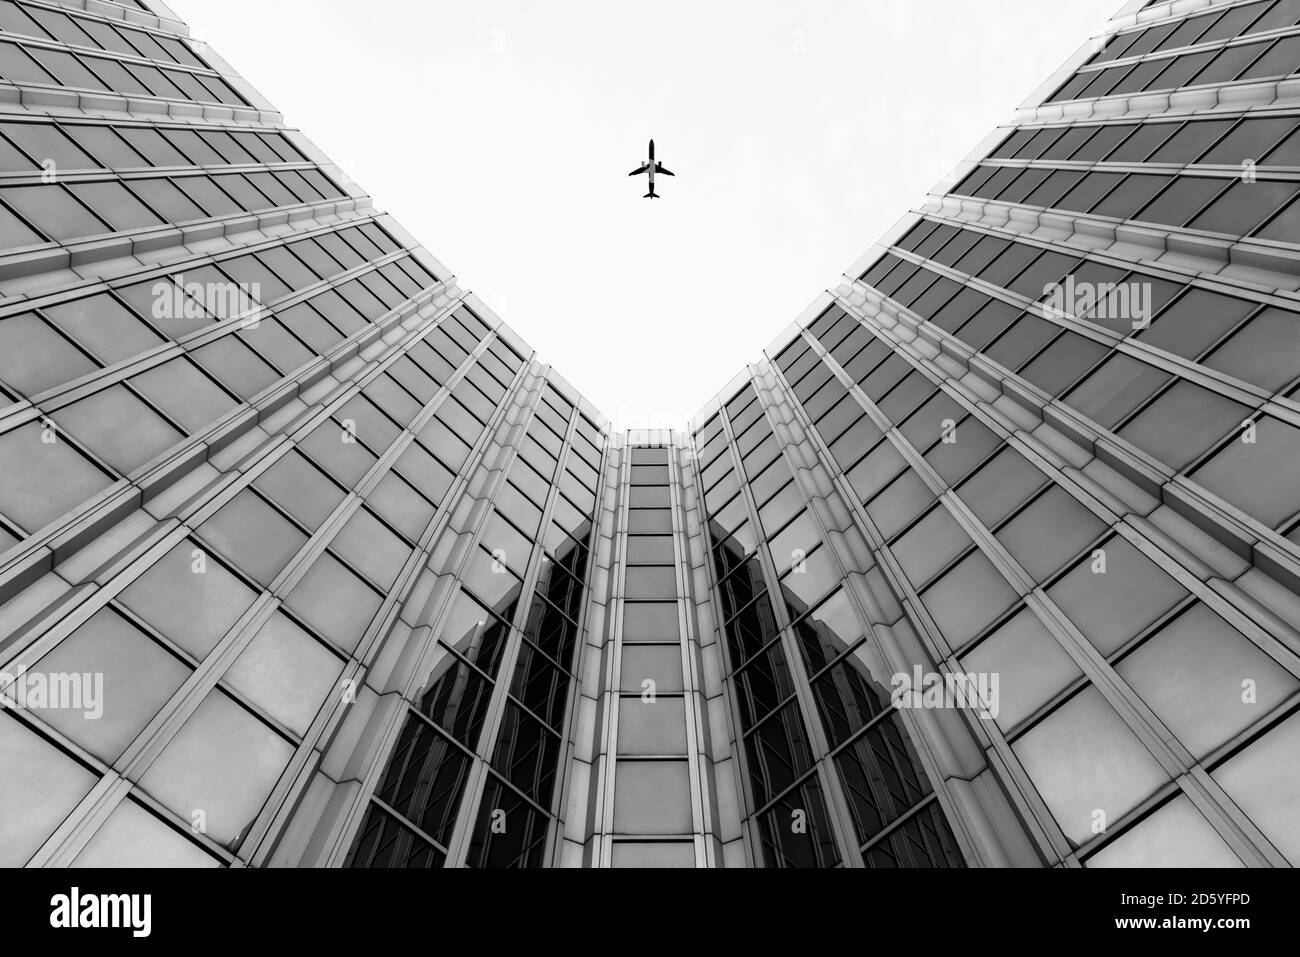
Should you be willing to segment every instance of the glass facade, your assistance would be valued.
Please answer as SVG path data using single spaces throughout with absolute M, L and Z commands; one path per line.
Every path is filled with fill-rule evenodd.
M 1300 118 L 1296 107 L 1300 2 L 1131 3 L 682 431 L 621 433 L 229 67 L 159 3 L 0 3 L 0 314 L 0 767 L 0 866 L 693 867 L 1287 866 L 1300 863 Z

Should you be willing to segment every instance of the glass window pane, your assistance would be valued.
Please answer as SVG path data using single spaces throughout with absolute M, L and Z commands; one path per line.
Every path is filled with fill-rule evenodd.
M 538 867 L 541 863 L 548 828 L 549 818 L 539 813 L 493 776 L 489 775 L 466 861 L 468 866 L 478 868 Z M 505 831 L 494 826 L 496 810 L 504 811 Z
M 1250 412 L 1247 407 L 1186 381 L 1179 381 L 1124 427 L 1118 434 L 1172 469 L 1180 470 L 1222 437 L 1246 420 Z
M 772 643 L 755 654 L 747 664 L 736 673 L 734 683 L 736 697 L 744 727 L 749 727 L 764 719 L 794 694 L 795 690 L 784 653 L 779 643 Z
M 72 868 L 213 868 L 221 866 L 221 862 L 131 799 L 126 799 L 114 810 L 71 864 Z
M 1087 859 L 1086 866 L 1090 868 L 1187 867 L 1242 867 L 1242 863 L 1185 794 L 1168 803 Z
M 102 223 L 60 186 L 52 185 L 11 187 L 0 189 L 0 197 L 28 221 L 32 223 L 47 236 L 57 241 L 68 241 L 112 231 Z
M 34 83 L 39 84 L 57 84 L 45 69 L 36 64 L 24 51 L 22 47 L 12 42 L 0 42 L 0 76 L 14 84 Z
M 1287 719 L 1213 772 L 1213 777 L 1294 866 L 1300 866 L 1300 817 L 1295 812 L 1300 805 L 1300 764 L 1294 758 L 1300 751 L 1300 713 Z
M 545 805 L 549 803 L 555 775 L 560 743 L 559 737 L 536 718 L 525 712 L 515 703 L 508 699 L 492 761 L 493 768 L 507 777 L 512 784 L 539 803 Z
M 125 476 L 176 444 L 183 436 L 122 385 L 116 385 L 62 409 L 51 418 L 107 463 Z
M 840 860 L 818 779 L 811 775 L 798 789 L 785 796 L 760 819 L 759 823 L 764 855 L 768 866 L 792 868 L 834 868 Z M 804 827 L 797 828 L 791 823 L 797 819 L 804 822 Z
M 1224 188 L 1222 179 L 1183 176 L 1176 179 L 1173 184 L 1143 209 L 1140 218 L 1146 221 L 1165 225 L 1182 226 L 1200 210 L 1209 204 Z
M 1020 375 L 1052 396 L 1058 395 L 1078 380 L 1080 376 L 1092 368 L 1109 352 L 1110 348 L 1071 332 L 1066 332 L 1059 337 L 1043 352 L 1018 371 Z
M 464 587 L 494 613 L 507 620 L 511 619 L 522 588 L 522 583 L 505 565 L 494 561 L 491 556 L 480 548 L 476 548 L 471 553 L 463 573 Z
M 661 834 L 691 833 L 691 804 L 689 778 L 686 762 L 677 761 L 661 762 L 619 761 L 616 771 L 614 825 L 617 831 L 628 834 Z
M 194 362 L 243 400 L 249 401 L 274 383 L 279 378 L 278 373 L 237 338 L 227 336 L 192 351 L 190 355 Z
M 1114 355 L 1070 393 L 1063 401 L 1104 428 L 1111 428 L 1173 377 L 1169 374 L 1126 355 Z
M 1139 338 L 1144 342 L 1157 348 L 1191 359 L 1197 358 L 1212 344 L 1227 334 L 1256 307 L 1250 302 L 1197 289 L 1192 289 L 1162 313 L 1149 329 L 1142 332 Z
M 179 341 L 195 331 L 209 327 L 212 320 L 194 299 L 188 298 L 173 277 L 161 277 L 155 280 L 118 288 L 116 292 L 136 316 L 148 317 L 158 333 L 174 341 Z
M 141 779 L 141 787 L 185 820 L 192 820 L 195 812 L 202 810 L 209 838 L 235 850 L 293 755 L 293 746 L 220 690 L 213 690 L 148 768 Z
M 327 421 L 318 426 L 298 447 L 345 488 L 353 490 L 376 462 L 376 455 L 365 448 L 361 442 L 348 441 L 349 435 L 340 425 L 332 421 Z
M 1113 217 L 1123 220 L 1134 219 L 1138 211 L 1144 206 L 1172 181 L 1172 177 L 1135 174 L 1126 178 L 1122 183 L 1091 210 L 1092 215 Z M 1136 138 L 1136 136 L 1125 142 L 1125 147 Z
M 6 208 L 0 205 L 0 241 L 6 249 L 14 250 L 29 246 L 42 245 L 46 241 L 21 221 L 11 212 Z
M 367 499 L 367 504 L 382 518 L 386 520 L 411 541 L 418 541 L 426 529 L 437 509 L 407 483 L 391 472 L 383 478 Z
M 198 176 L 178 176 L 173 179 L 174 184 L 211 217 L 224 216 L 241 211 L 239 205 L 213 182 L 210 177 L 200 175 Z
M 693 845 L 688 842 L 671 843 L 667 842 L 639 842 L 615 841 L 613 845 L 612 867 L 617 868 L 655 869 L 688 868 L 695 868 L 695 853 Z
M 923 593 L 921 599 L 952 648 L 959 648 L 990 624 L 1018 598 L 1015 592 L 987 558 L 979 550 L 970 554 Z
M 145 95 L 152 95 L 151 91 L 131 72 L 127 68 L 123 62 L 102 57 L 88 56 L 87 61 L 93 64 L 96 73 L 115 92 L 122 94 Z
M 650 703 L 637 696 L 619 698 L 618 751 L 619 755 L 654 756 L 686 754 L 686 724 L 683 698 L 660 696 Z
M 670 489 L 666 486 L 639 486 L 630 488 L 629 505 L 633 508 L 651 508 L 668 507 L 670 503 Z
M 1294 120 L 1288 117 L 1276 118 L 1247 118 L 1237 125 L 1229 135 L 1200 159 L 1200 163 L 1207 164 L 1238 166 L 1248 160 L 1258 161 L 1268 149 L 1294 128 Z
M 386 589 L 393 585 L 412 549 L 363 507 L 351 518 L 331 543 L 330 549 L 379 586 Z
M 1297 680 L 1200 602 L 1121 661 L 1115 668 L 1198 759 L 1260 720 L 1297 690 Z M 1249 683 L 1256 693 L 1247 702 L 1245 689 Z
M 949 485 L 955 485 L 968 476 L 975 467 L 986 460 L 1004 441 L 999 436 L 973 417 L 959 421 L 956 428 L 951 434 L 952 442 L 937 441 L 925 454 L 926 460 Z
M 1077 847 L 1093 838 L 1096 821 L 1112 826 L 1165 782 L 1166 776 L 1160 766 L 1095 687 L 1090 686 L 1072 698 L 1013 744 L 1013 749 L 1068 840 Z
M 957 489 L 958 496 L 987 527 L 994 528 L 1032 496 L 1034 492 L 1046 484 L 1046 476 L 1014 449 L 1006 448 Z
M 665 564 L 674 562 L 674 549 L 672 536 L 628 536 L 627 560 L 629 564 Z
M 174 547 L 120 594 L 119 600 L 128 608 L 198 660 L 203 660 L 253 602 L 256 594 L 219 563 L 206 557 L 196 542 L 186 539 Z
M 192 163 L 199 166 L 226 165 L 227 160 L 210 145 L 208 138 L 216 135 L 214 130 L 203 135 L 191 130 L 164 129 L 159 131 L 169 141 L 185 154 Z
M 626 569 L 625 593 L 629 599 L 663 599 L 677 597 L 676 566 L 631 566 Z
M 490 515 L 480 539 L 481 545 L 492 554 L 495 560 L 508 567 L 518 575 L 523 576 L 527 570 L 527 566 L 534 545 L 500 514 L 494 510 Z
M 235 408 L 237 403 L 202 373 L 194 364 L 183 358 L 178 358 L 157 366 L 129 380 L 132 386 L 173 420 L 191 433 L 202 431 Z
M 0 708 L 0 754 L 7 769 L 22 768 L 22 773 L 6 773 L 0 776 L 0 866 L 8 868 L 23 866 L 97 782 L 98 778 L 57 748 L 27 728 Z
M 226 672 L 224 681 L 254 704 L 297 734 L 304 734 L 334 688 L 342 669 L 342 661 L 281 613 L 276 613 L 267 623 Z
M 1249 234 L 1293 198 L 1298 190 L 1294 183 L 1259 181 L 1249 184 L 1236 182 L 1207 209 L 1189 224 L 1190 228 L 1241 237 Z
M 643 681 L 654 680 L 656 692 L 669 694 L 683 691 L 681 649 L 679 645 L 627 645 L 622 649 L 621 656 L 622 670 L 620 690 L 626 693 L 640 694 L 643 690 Z
M 634 509 L 629 511 L 628 527 L 627 531 L 632 534 L 670 534 L 672 530 L 671 509 Z
M 662 642 L 674 642 L 680 639 L 677 602 L 647 602 L 627 601 L 622 604 L 622 639 L 627 643 Z
M 80 58 L 64 51 L 32 47 L 27 52 L 49 72 L 57 77 L 65 86 L 96 90 L 105 90 L 109 89 L 85 64 L 97 65 L 103 61 L 100 57 L 87 56 L 84 64 Z
M 149 228 L 163 224 L 163 220 L 142 204 L 136 196 L 120 183 L 107 182 L 103 183 L 79 183 L 69 186 L 73 193 L 117 231 Z
M 840 581 L 841 575 L 839 565 L 834 559 L 829 548 L 819 548 L 809 556 L 797 560 L 794 568 L 782 581 L 783 596 L 792 617 L 800 616 L 813 606 Z
M 114 611 L 106 607 L 37 662 L 30 672 L 51 676 L 64 675 L 83 684 L 79 706 L 46 710 L 41 717 L 107 763 L 113 763 L 190 675 L 190 669 Z
M 893 544 L 892 551 L 909 580 L 916 586 L 922 586 L 971 545 L 971 539 L 945 506 L 938 505 Z
M 761 525 L 768 535 L 774 534 L 786 525 L 804 506 L 804 500 L 797 483 L 791 481 L 767 503 L 759 507 L 759 517 Z
M 1187 123 L 1149 157 L 1148 162 L 1159 163 L 1189 164 L 1194 162 L 1233 125 L 1231 120 L 1207 120 Z M 1194 21 L 1187 21 L 1186 26 Z
M 106 364 L 112 364 L 156 348 L 163 340 L 136 316 L 106 293 L 43 308 L 42 311 L 54 324 Z
M 47 38 L 47 34 L 22 7 L 16 4 L 11 3 L 0 6 L 0 28 L 6 32 L 38 38 L 43 40 Z
M 875 837 L 887 826 L 901 817 L 932 793 L 929 781 L 920 768 L 919 759 L 898 715 L 892 715 L 878 723 L 837 756 L 836 762 L 855 821 L 859 839 L 865 842 Z
M 1043 581 L 1105 530 L 1106 525 L 1081 503 L 1059 486 L 1053 486 L 996 533 L 997 538 L 1036 581 Z
M 22 396 L 30 397 L 94 372 L 98 367 L 62 336 L 34 314 L 28 313 L 0 319 L 0 381 Z
M 203 540 L 210 543 L 258 583 L 267 586 L 307 541 L 307 536 L 251 490 L 245 489 L 198 529 Z
M 207 213 L 191 200 L 168 180 L 158 179 L 133 180 L 131 188 L 142 201 L 148 205 L 168 222 L 179 224 L 206 218 Z
M 866 505 L 866 510 L 884 537 L 891 538 L 905 527 L 934 503 L 937 495 L 912 471 L 907 471 Z
M 317 529 L 345 497 L 346 493 L 297 451 L 291 451 L 260 476 L 253 484 L 257 489 L 310 529 Z
M 1117 536 L 1105 542 L 1099 550 L 1104 555 L 1090 554 L 1048 590 L 1048 594 L 1078 629 L 1106 656 L 1111 655 L 1186 597 L 1187 592 L 1176 582 L 1126 540 Z
M 1214 493 L 1271 528 L 1286 524 L 1300 509 L 1300 429 L 1271 417 L 1263 417 L 1257 422 L 1254 444 L 1237 437 L 1193 474 L 1193 479 Z
M 849 649 L 865 633 L 847 593 L 842 589 L 797 624 L 796 630 L 801 652 L 805 658 L 811 674 L 827 666 L 833 659 Z
M 1227 341 L 1204 360 L 1206 366 L 1271 392 L 1293 381 L 1300 373 L 1300 315 L 1270 306 L 1249 321 Z
M 997 675 L 998 681 L 993 718 L 1004 732 L 1010 732 L 1083 673 L 1033 612 L 1026 608 L 961 658 L 967 673 Z
M 907 461 L 892 442 L 887 441 L 880 443 L 848 473 L 847 477 L 850 484 L 861 500 L 865 502 L 872 498 L 896 476 L 907 467 Z
M 64 442 L 47 442 L 42 440 L 44 431 L 40 423 L 32 423 L 0 435 L 0 513 L 30 533 L 37 530 L 98 493 L 111 484 L 109 477 Z
M 495 675 L 503 653 L 507 628 L 462 589 L 456 592 L 455 602 L 442 625 L 442 642 L 453 648 L 486 674 Z
M 180 167 L 190 165 L 189 160 L 178 151 L 155 129 L 148 127 L 124 127 L 115 127 L 120 135 L 139 153 L 148 159 L 150 165 L 158 167 Z
M 97 169 L 98 164 L 79 148 L 57 127 L 50 123 L 18 123 L 6 122 L 0 124 L 0 129 L 11 142 L 22 150 L 40 166 L 48 160 L 53 161 L 58 172 Z
M 804 557 L 811 553 L 822 538 L 816 522 L 810 513 L 805 512 L 770 542 L 769 549 L 778 574 L 782 574 Z

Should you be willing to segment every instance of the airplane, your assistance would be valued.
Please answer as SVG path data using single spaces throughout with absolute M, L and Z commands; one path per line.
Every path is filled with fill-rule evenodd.
M 649 140 L 649 158 L 644 165 L 630 173 L 629 177 L 649 172 L 649 192 L 642 198 L 662 198 L 655 192 L 654 185 L 656 171 L 667 176 L 674 176 L 676 175 L 655 160 L 655 153 L 654 140 Z

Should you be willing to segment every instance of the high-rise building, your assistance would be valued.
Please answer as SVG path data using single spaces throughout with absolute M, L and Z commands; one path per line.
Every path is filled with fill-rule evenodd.
M 681 432 L 612 433 L 602 416 L 349 179 L 160 2 L 0 0 L 0 861 L 0 865 L 910 867 L 1198 865 L 1282 866 L 1300 864 L 1300 77 L 1300 0 L 1132 2 Z

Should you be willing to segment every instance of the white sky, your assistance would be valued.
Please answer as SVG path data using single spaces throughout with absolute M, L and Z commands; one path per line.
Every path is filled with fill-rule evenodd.
M 1119 9 L 1123 0 L 681 0 L 636 4 L 614 0 L 168 0 L 196 37 L 209 43 L 394 217 L 620 428 L 680 427 L 968 153 Z M 653 136 L 659 159 L 678 176 L 656 181 L 661 200 L 644 200 L 645 176 L 629 179 Z

